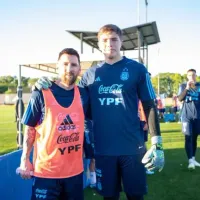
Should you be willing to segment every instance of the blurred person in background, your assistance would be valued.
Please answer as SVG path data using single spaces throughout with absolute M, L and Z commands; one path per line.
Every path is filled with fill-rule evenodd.
M 188 169 L 195 169 L 195 167 L 200 167 L 200 163 L 196 161 L 195 157 L 197 148 L 197 140 L 198 136 L 200 133 L 200 83 L 196 82 L 196 70 L 194 69 L 189 69 L 187 72 L 187 77 L 188 81 L 186 83 L 182 83 L 179 88 L 178 97 L 179 101 L 182 102 L 181 117 L 182 127 L 182 131 L 185 136 L 185 149 L 187 156 L 189 164 L 188 165 Z

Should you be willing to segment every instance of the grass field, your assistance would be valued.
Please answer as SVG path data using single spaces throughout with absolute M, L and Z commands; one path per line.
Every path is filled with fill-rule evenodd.
M 158 173 L 154 175 L 148 176 L 148 194 L 145 198 L 145 200 L 200 200 L 200 191 L 199 187 L 200 179 L 200 168 L 196 168 L 195 171 L 188 171 L 187 166 L 188 163 L 186 157 L 184 149 L 184 138 L 180 131 L 181 129 L 180 124 L 174 123 L 161 123 L 161 127 L 164 144 L 166 162 L 165 167 L 162 172 Z M 6 153 L 16 149 L 16 123 L 14 123 L 14 106 L 0 106 L 0 154 Z M 85 189 L 85 200 L 99 200 L 101 199 L 93 189 Z M 200 155 L 199 150 L 200 144 L 200 140 L 198 140 L 197 160 L 200 161 Z M 122 192 L 120 200 L 126 200 L 125 196 Z M 148 146 L 150 145 L 148 142 Z
M 16 139 L 17 131 L 15 119 L 15 107 L 12 105 L 8 106 L 4 105 L 0 105 L 0 155 L 4 154 L 17 149 L 16 143 Z

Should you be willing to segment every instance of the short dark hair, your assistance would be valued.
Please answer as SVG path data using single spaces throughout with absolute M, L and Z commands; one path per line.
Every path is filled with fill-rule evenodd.
M 75 49 L 71 48 L 67 48 L 63 49 L 59 54 L 58 59 L 58 61 L 63 54 L 73 55 L 77 57 L 78 59 L 79 65 L 80 63 L 80 57 L 78 53 Z
M 108 25 L 103 25 L 105 26 L 101 27 L 98 33 L 98 38 L 99 38 L 101 34 L 110 32 L 114 32 L 118 35 L 121 40 L 122 38 L 122 34 L 123 36 L 122 30 L 117 26 L 113 24 L 106 24 Z
M 194 69 L 190 69 L 186 72 L 189 73 L 187 72 L 192 72 L 196 73 L 196 70 Z

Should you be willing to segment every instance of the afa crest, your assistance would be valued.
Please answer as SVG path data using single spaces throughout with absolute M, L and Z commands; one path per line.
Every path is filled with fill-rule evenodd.
M 127 68 L 124 68 L 120 76 L 120 79 L 123 81 L 125 81 L 129 79 L 129 73 Z

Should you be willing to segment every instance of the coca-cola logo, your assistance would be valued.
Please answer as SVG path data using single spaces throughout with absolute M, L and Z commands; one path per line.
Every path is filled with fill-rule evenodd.
M 57 140 L 57 143 L 60 144 L 74 142 L 79 140 L 79 132 L 74 132 L 76 133 L 72 133 L 71 135 L 61 135 L 63 134 L 59 135 L 59 136 Z
M 113 94 L 117 94 L 122 93 L 122 90 L 123 84 L 114 84 L 110 86 L 104 86 L 102 85 L 100 86 L 98 92 L 99 90 L 99 94 L 104 94 L 102 93 L 106 94 L 110 93 Z
M 76 112 L 72 112 L 69 114 L 63 113 L 59 113 L 57 117 L 57 120 L 61 122 L 62 121 L 66 119 L 70 119 L 69 118 L 74 122 L 75 122 L 79 121 L 80 117 L 80 114 Z

